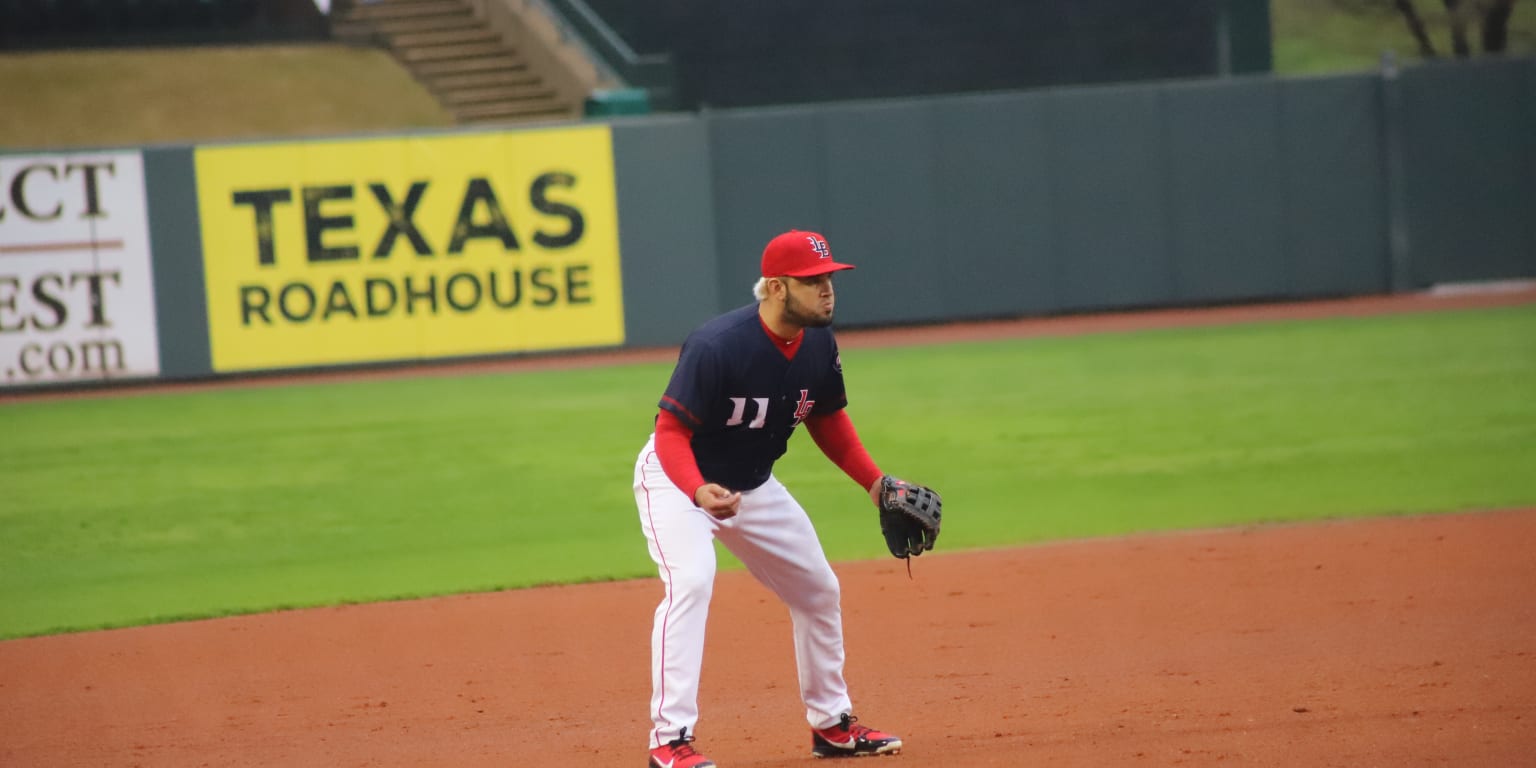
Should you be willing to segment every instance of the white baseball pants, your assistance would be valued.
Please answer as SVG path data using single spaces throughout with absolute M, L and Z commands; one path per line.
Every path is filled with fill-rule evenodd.
M 721 522 L 702 510 L 667 478 L 654 451 L 654 434 L 637 457 L 633 486 L 641 524 L 666 592 L 655 612 L 652 634 L 652 684 L 650 749 L 677 738 L 684 726 L 692 736 L 698 716 L 698 693 L 708 611 L 717 566 L 713 541 L 717 539 L 790 609 L 801 696 L 807 710 L 807 722 L 814 728 L 829 727 L 852 708 L 843 674 L 844 652 L 839 585 L 806 512 L 775 477 L 743 495 L 737 516 Z

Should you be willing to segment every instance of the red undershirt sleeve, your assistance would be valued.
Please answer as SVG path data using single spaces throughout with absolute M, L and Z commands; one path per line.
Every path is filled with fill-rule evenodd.
M 851 419 L 843 408 L 831 413 L 811 416 L 803 421 L 812 438 L 826 456 L 864 489 L 868 488 L 881 478 L 883 474 L 861 443 Z
M 678 417 L 669 411 L 661 408 L 656 425 L 655 450 L 664 472 L 671 481 L 692 501 L 696 499 L 696 492 L 705 482 L 699 469 L 691 447 L 692 430 L 685 426 Z

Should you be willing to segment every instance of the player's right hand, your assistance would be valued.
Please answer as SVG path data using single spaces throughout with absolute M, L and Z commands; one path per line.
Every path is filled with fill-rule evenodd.
M 695 492 L 695 501 L 698 507 L 717 519 L 724 520 L 735 516 L 738 512 L 741 499 L 741 493 L 732 491 L 714 483 L 705 483 Z

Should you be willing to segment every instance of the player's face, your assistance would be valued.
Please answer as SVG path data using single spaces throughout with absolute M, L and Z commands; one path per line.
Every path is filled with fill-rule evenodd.
M 802 327 L 825 327 L 832 323 L 835 299 L 831 272 L 811 277 L 790 277 L 783 280 L 786 291 L 784 310 L 784 319 Z

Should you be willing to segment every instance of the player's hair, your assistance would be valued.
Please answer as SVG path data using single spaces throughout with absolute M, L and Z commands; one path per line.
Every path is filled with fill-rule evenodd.
M 768 282 L 775 278 L 762 277 L 757 280 L 752 289 L 753 295 L 756 300 L 760 302 L 766 299 L 768 295 L 768 291 L 767 286 Z

